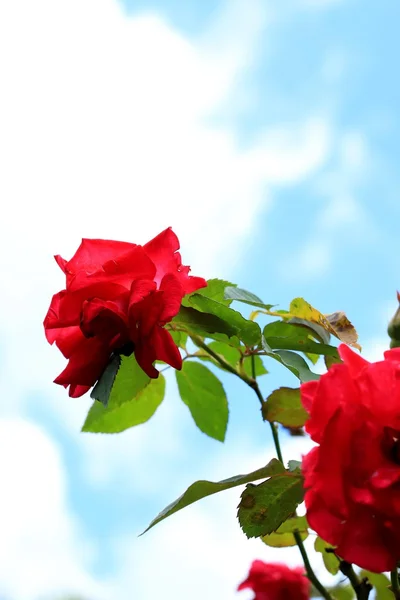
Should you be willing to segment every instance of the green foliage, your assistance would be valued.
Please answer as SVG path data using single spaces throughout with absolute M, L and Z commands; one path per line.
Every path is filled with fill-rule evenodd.
M 294 474 L 286 473 L 272 477 L 259 485 L 248 484 L 241 496 L 241 500 L 238 509 L 238 518 L 242 529 L 247 537 L 261 537 L 276 531 L 281 524 L 294 514 L 297 507 L 303 500 L 303 491 L 302 478 Z
M 361 578 L 367 578 L 370 584 L 374 587 L 375 591 L 375 600 L 393 600 L 393 594 L 388 587 L 392 584 L 389 579 L 386 575 L 372 572 L 365 570 L 361 570 L 360 575 Z
M 303 541 L 308 537 L 308 526 L 306 517 L 303 516 L 297 517 L 290 518 L 280 525 L 276 531 L 261 538 L 264 543 L 269 546 L 278 548 L 283 547 L 288 547 L 296 545 L 296 541 L 293 534 L 296 530 L 299 533 Z
M 143 423 L 149 420 L 153 415 L 163 400 L 165 393 L 165 380 L 161 373 L 157 379 L 153 379 L 141 389 L 135 392 L 131 391 L 130 399 L 121 401 L 121 395 L 110 396 L 110 400 L 108 406 L 104 407 L 100 402 L 95 402 L 90 409 L 82 429 L 83 432 L 106 433 L 119 433 L 129 428 Z M 124 399 L 129 394 L 123 393 Z
M 233 329 L 236 336 L 248 346 L 257 346 L 261 340 L 261 331 L 259 325 L 255 322 L 244 318 L 240 312 L 236 311 L 225 305 L 196 293 L 189 297 L 190 304 L 196 309 L 204 313 L 212 315 L 220 319 L 227 324 Z
M 207 344 L 209 348 L 236 369 L 240 372 L 244 372 L 248 377 L 252 377 L 252 357 L 254 361 L 255 373 L 256 377 L 261 376 L 268 373 L 260 356 L 242 356 L 241 350 L 245 352 L 245 347 L 235 348 L 223 342 L 214 341 Z M 201 348 L 195 353 L 201 360 L 205 360 L 211 362 L 219 368 L 226 371 L 225 367 L 211 356 L 207 351 Z
M 245 373 L 248 377 L 253 377 L 252 366 L 252 359 L 254 362 L 255 372 L 255 376 L 258 377 L 268 373 L 267 369 L 265 367 L 261 357 L 256 355 L 254 356 L 249 356 L 244 358 L 243 363 L 243 369 Z
M 302 462 L 295 460 L 289 460 L 288 463 L 288 468 L 289 472 L 301 473 Z
M 216 341 L 211 341 L 208 345 L 212 350 L 218 354 L 223 358 L 230 364 L 233 366 L 236 366 L 240 359 L 241 353 L 239 349 L 231 346 L 225 343 Z M 203 350 L 204 354 L 206 352 Z
M 241 353 L 239 348 L 231 346 L 225 342 L 214 341 L 207 344 L 208 347 L 233 367 L 236 367 L 241 357 Z M 199 348 L 199 350 L 195 353 L 197 357 L 203 360 L 211 362 L 216 366 L 225 371 L 227 370 L 217 361 L 203 348 Z M 196 343 L 196 340 L 193 341 Z
M 343 362 L 338 355 L 337 359 L 336 357 L 328 356 L 324 356 L 324 359 L 325 365 L 328 370 L 330 369 L 332 365 L 336 364 L 340 364 Z
M 93 388 L 90 395 L 91 398 L 100 402 L 106 407 L 107 407 L 112 388 L 114 384 L 121 362 L 121 358 L 118 354 L 112 357 L 112 358 L 98 381 Z
M 199 294 L 216 301 L 227 306 L 231 304 L 232 300 L 225 295 L 225 291 L 227 288 L 231 289 L 235 289 L 236 285 L 227 281 L 215 278 L 207 281 L 207 287 L 199 289 L 194 293 Z M 184 305 L 189 306 L 191 294 L 184 299 Z
M 277 350 L 273 351 L 263 336 L 262 339 L 262 346 L 268 356 L 275 359 L 291 371 L 302 383 L 313 380 L 318 380 L 320 376 L 317 374 L 311 371 L 306 361 L 299 355 L 294 352 L 286 350 Z
M 179 348 L 186 349 L 186 348 L 188 336 L 187 332 L 170 330 L 170 333 L 175 343 Z
M 196 362 L 184 362 L 183 367 L 181 371 L 176 371 L 176 377 L 181 398 L 188 407 L 197 426 L 202 432 L 219 441 L 224 441 L 228 422 L 228 404 L 225 392 L 221 382 L 208 368 L 201 364 Z
M 225 298 L 242 302 L 249 305 L 261 308 L 265 310 L 269 310 L 275 305 L 265 304 L 260 298 L 254 294 L 243 289 L 236 287 L 226 287 L 225 292 Z
M 162 401 L 165 393 L 165 381 L 161 374 L 157 380 L 151 380 L 145 372 L 141 369 L 133 355 L 121 357 L 121 365 L 113 384 L 107 406 L 95 401 L 88 413 L 82 431 L 88 432 L 115 433 L 122 431 L 130 427 L 146 422 L 154 413 Z
M 311 334 L 315 335 L 315 332 L 307 326 L 277 320 L 269 324 L 264 327 L 263 334 L 266 341 L 271 349 L 282 349 L 293 350 L 320 355 L 328 355 L 337 358 L 338 353 L 336 348 L 327 344 L 314 341 L 310 336 Z
M 341 584 L 331 587 L 326 587 L 326 589 L 331 595 L 334 600 L 352 600 L 356 597 L 354 589 L 349 585 L 339 585 Z M 313 598 L 321 598 L 320 592 L 312 587 L 310 597 Z
M 323 540 L 319 537 L 317 537 L 314 544 L 314 548 L 316 552 L 321 552 L 325 567 L 330 574 L 334 575 L 338 574 L 339 569 L 339 560 L 335 554 L 335 553 L 330 551 L 334 547 Z
M 300 388 L 295 388 L 281 387 L 270 394 L 262 408 L 263 419 L 272 422 L 277 422 L 287 427 L 303 427 L 309 415 L 302 405 L 300 397 Z
M 302 326 L 307 329 L 312 336 L 319 341 L 324 344 L 329 344 L 330 340 L 330 333 L 320 325 L 314 322 L 305 319 L 294 317 L 287 321 L 290 324 Z
M 351 600 L 356 597 L 355 596 L 355 592 L 351 585 L 341 586 L 339 585 L 332 588 L 328 588 L 328 590 L 336 600 Z
M 158 516 L 154 519 L 143 533 L 145 533 L 154 526 L 171 515 L 207 496 L 255 481 L 280 473 L 284 472 L 284 468 L 281 462 L 276 459 L 272 459 L 266 466 L 248 474 L 235 476 L 218 482 L 212 482 L 204 480 L 198 481 L 192 484 L 177 500 L 173 502 L 160 512 Z
M 318 363 L 320 356 L 317 354 L 315 354 L 307 352 L 306 351 L 305 355 L 312 363 L 314 365 Z
M 172 321 L 169 329 L 179 328 L 177 330 L 183 330 L 190 335 L 198 335 L 202 337 L 207 337 L 228 342 L 239 347 L 239 340 L 236 336 L 236 328 L 217 316 L 200 311 L 193 308 L 182 306 L 179 312 Z
M 111 407 L 119 406 L 132 400 L 143 389 L 151 382 L 150 378 L 141 368 L 138 364 L 133 353 L 130 357 L 122 356 L 121 359 L 121 365 L 110 394 L 109 403 Z

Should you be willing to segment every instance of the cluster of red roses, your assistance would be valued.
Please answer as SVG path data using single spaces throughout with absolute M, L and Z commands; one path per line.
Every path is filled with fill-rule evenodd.
M 346 561 L 374 572 L 381 572 L 393 570 L 400 558 L 400 347 L 385 352 L 385 360 L 371 364 L 343 344 L 338 350 L 344 363 L 334 365 L 319 380 L 306 383 L 301 386 L 302 403 L 310 415 L 305 428 L 317 445 L 303 458 L 302 465 L 306 490 L 305 499 L 308 523 L 323 539 L 336 547 L 335 553 Z M 248 580 L 239 588 L 250 587 L 255 591 L 257 600 L 304 599 L 309 598 L 302 570 L 291 570 L 284 566 L 268 565 L 257 561 L 253 564 Z
M 334 364 L 318 381 L 311 381 L 301 386 L 302 403 L 310 415 L 305 429 L 317 445 L 303 459 L 302 468 L 305 480 L 307 519 L 311 528 L 336 548 L 337 555 L 346 561 L 375 572 L 391 571 L 400 559 L 400 347 L 386 352 L 384 361 L 369 363 L 343 344 L 338 348 L 343 363 Z M 69 362 L 65 369 L 54 381 L 68 388 L 71 397 L 81 396 L 98 380 L 113 354 L 135 354 L 138 363 L 150 377 L 157 377 L 158 373 L 153 364 L 158 359 L 178 369 L 182 366 L 181 355 L 170 334 L 164 327 L 180 310 L 183 296 L 206 285 L 205 279 L 189 276 L 189 267 L 182 267 L 178 239 L 170 228 L 143 246 L 102 240 L 84 240 L 72 259 L 68 262 L 57 255 L 56 260 L 66 276 L 66 289 L 54 296 L 44 322 L 47 339 L 51 343 L 55 342 Z M 249 577 L 239 588 L 250 587 L 255 591 L 257 600 L 306 599 L 309 595 L 309 585 L 302 570 L 254 561 Z
M 370 363 L 344 345 L 340 345 L 339 352 L 344 364 L 335 364 L 318 380 L 301 385 L 302 402 L 310 415 L 305 428 L 317 445 L 303 460 L 303 471 L 305 479 L 307 518 L 310 525 L 323 539 L 336 547 L 336 553 L 346 561 L 375 572 L 388 571 L 394 569 L 400 557 L 400 349 L 396 348 L 385 352 L 385 361 Z
M 265 563 L 259 560 L 255 560 L 252 564 L 247 578 L 238 586 L 238 590 L 249 589 L 253 590 L 255 594 L 254 600 L 308 600 L 310 596 L 310 584 L 302 567 L 290 568 L 286 565 L 278 563 Z

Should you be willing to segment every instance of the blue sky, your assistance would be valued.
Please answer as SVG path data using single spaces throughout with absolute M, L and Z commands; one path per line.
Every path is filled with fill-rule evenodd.
M 273 557 L 299 564 L 295 549 L 278 554 L 244 538 L 235 521 L 238 491 L 204 501 L 159 526 L 143 538 L 136 538 L 153 516 L 197 478 L 223 478 L 258 467 L 273 455 L 265 426 L 260 422 L 257 400 L 235 382 L 224 376 L 231 412 L 226 444 L 209 440 L 194 428 L 186 407 L 179 401 L 173 375 L 168 376 L 168 396 L 149 424 L 118 436 L 98 436 L 78 433 L 90 403 L 86 398 L 72 400 L 51 382 L 65 364 L 55 349 L 46 345 L 41 324 L 52 294 L 64 285 L 52 254 L 72 255 L 83 236 L 144 242 L 171 224 L 180 236 L 184 261 L 196 275 L 227 278 L 285 308 L 294 296 L 303 296 L 324 313 L 344 309 L 358 329 L 366 357 L 377 359 L 387 344 L 386 323 L 396 307 L 395 291 L 400 286 L 398 228 L 399 83 L 396 77 L 400 7 L 394 0 L 376 3 L 359 0 L 289 0 L 280 3 L 267 0 L 122 2 L 116 0 L 24 1 L 0 4 L 0 76 L 4 91 L 0 99 L 0 193 L 6 207 L 0 226 L 3 312 L 0 316 L 1 343 L 0 470 L 3 491 L 0 500 L 0 594 L 11 600 L 36 600 L 70 592 L 80 593 L 89 600 L 179 598 L 231 600 L 252 559 Z M 267 365 L 272 372 L 261 381 L 265 395 L 280 385 L 297 385 L 278 365 Z M 294 459 L 308 446 L 306 441 L 289 440 L 285 455 Z

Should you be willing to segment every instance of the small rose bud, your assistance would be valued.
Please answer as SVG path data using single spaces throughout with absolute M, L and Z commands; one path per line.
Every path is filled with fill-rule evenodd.
M 399 306 L 396 312 L 393 317 L 389 323 L 387 331 L 389 336 L 391 339 L 390 348 L 400 347 L 400 293 L 397 291 L 397 298 L 399 302 Z

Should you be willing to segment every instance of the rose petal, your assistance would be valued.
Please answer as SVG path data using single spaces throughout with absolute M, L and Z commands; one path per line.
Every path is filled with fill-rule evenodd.
M 65 386 L 71 385 L 87 386 L 92 387 L 99 378 L 108 364 L 110 353 L 109 348 L 97 338 L 83 338 L 82 342 L 70 357 L 67 366 L 55 380 L 55 383 Z

